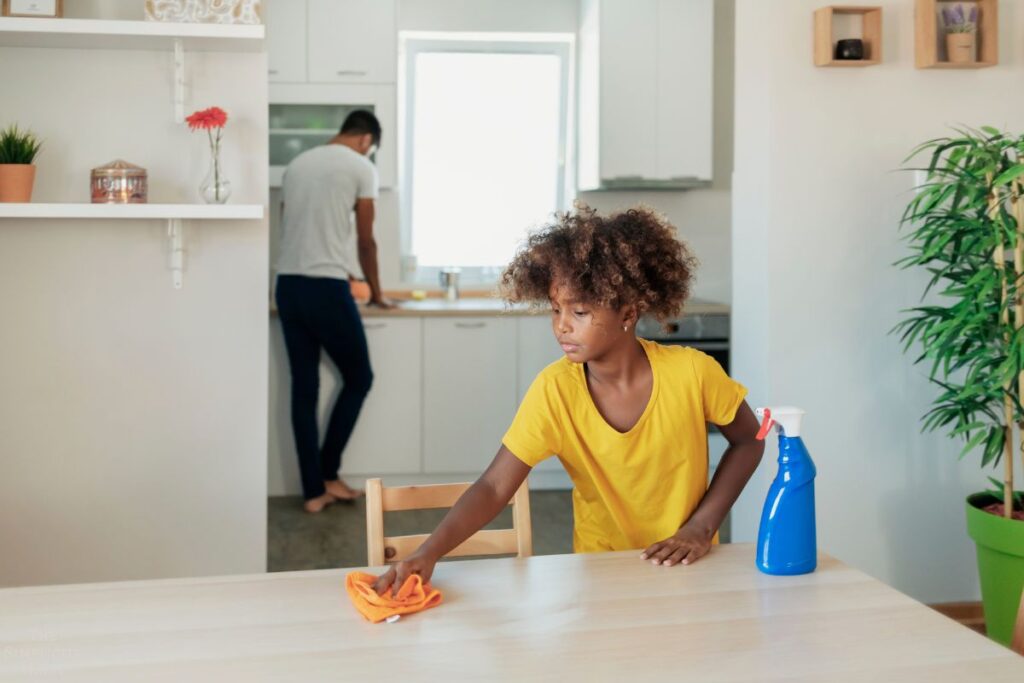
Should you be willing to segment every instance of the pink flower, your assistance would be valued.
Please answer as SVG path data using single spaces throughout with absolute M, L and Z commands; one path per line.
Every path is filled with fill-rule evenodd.
M 212 107 L 195 112 L 185 119 L 192 131 L 199 129 L 209 130 L 215 128 L 223 128 L 227 121 L 227 113 L 222 109 L 218 107 Z

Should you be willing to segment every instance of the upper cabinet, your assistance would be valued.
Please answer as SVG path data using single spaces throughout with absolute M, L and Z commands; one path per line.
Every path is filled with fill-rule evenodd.
M 582 0 L 579 40 L 579 185 L 581 190 L 699 187 L 712 180 L 713 38 L 714 31 L 713 0 Z
M 265 0 L 269 80 L 273 83 L 395 83 L 397 72 L 397 0 Z
M 307 6 L 305 0 L 269 0 L 265 6 L 266 42 L 268 54 L 268 74 L 270 82 L 305 82 L 307 78 L 307 53 L 306 48 Z
M 308 0 L 309 14 L 309 81 L 329 83 L 337 82 L 392 83 L 396 81 L 397 65 L 397 41 L 396 2 L 392 0 Z

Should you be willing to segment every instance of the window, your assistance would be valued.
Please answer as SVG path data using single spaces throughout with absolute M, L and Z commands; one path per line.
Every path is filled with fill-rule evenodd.
M 460 38 L 403 34 L 402 171 L 402 242 L 404 279 L 421 284 L 435 284 L 440 267 L 453 266 L 463 268 L 463 282 L 492 283 L 529 230 L 549 221 L 554 212 L 568 208 L 571 198 L 567 160 L 569 156 L 570 66 L 572 36 L 539 37 L 474 35 Z

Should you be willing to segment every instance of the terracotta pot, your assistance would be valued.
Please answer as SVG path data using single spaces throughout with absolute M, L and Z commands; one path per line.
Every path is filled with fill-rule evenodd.
M 971 63 L 976 61 L 975 38 L 975 33 L 951 33 L 946 35 L 947 45 L 947 53 L 948 61 L 952 63 Z
M 30 202 L 32 193 L 36 169 L 34 165 L 28 164 L 0 164 L 0 202 L 8 202 L 25 203 Z

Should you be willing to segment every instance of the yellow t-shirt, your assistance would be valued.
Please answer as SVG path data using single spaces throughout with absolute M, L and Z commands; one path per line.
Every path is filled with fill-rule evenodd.
M 627 433 L 620 433 L 605 421 L 595 406 L 587 385 L 583 365 L 564 358 L 545 368 L 532 383 L 502 444 L 531 468 L 556 453 L 573 482 L 574 548 L 576 552 L 612 551 L 644 548 L 675 533 L 696 509 L 708 487 L 707 423 L 731 424 L 748 390 L 730 378 L 713 358 L 695 349 L 640 340 L 654 372 L 650 401 L 636 424 Z

